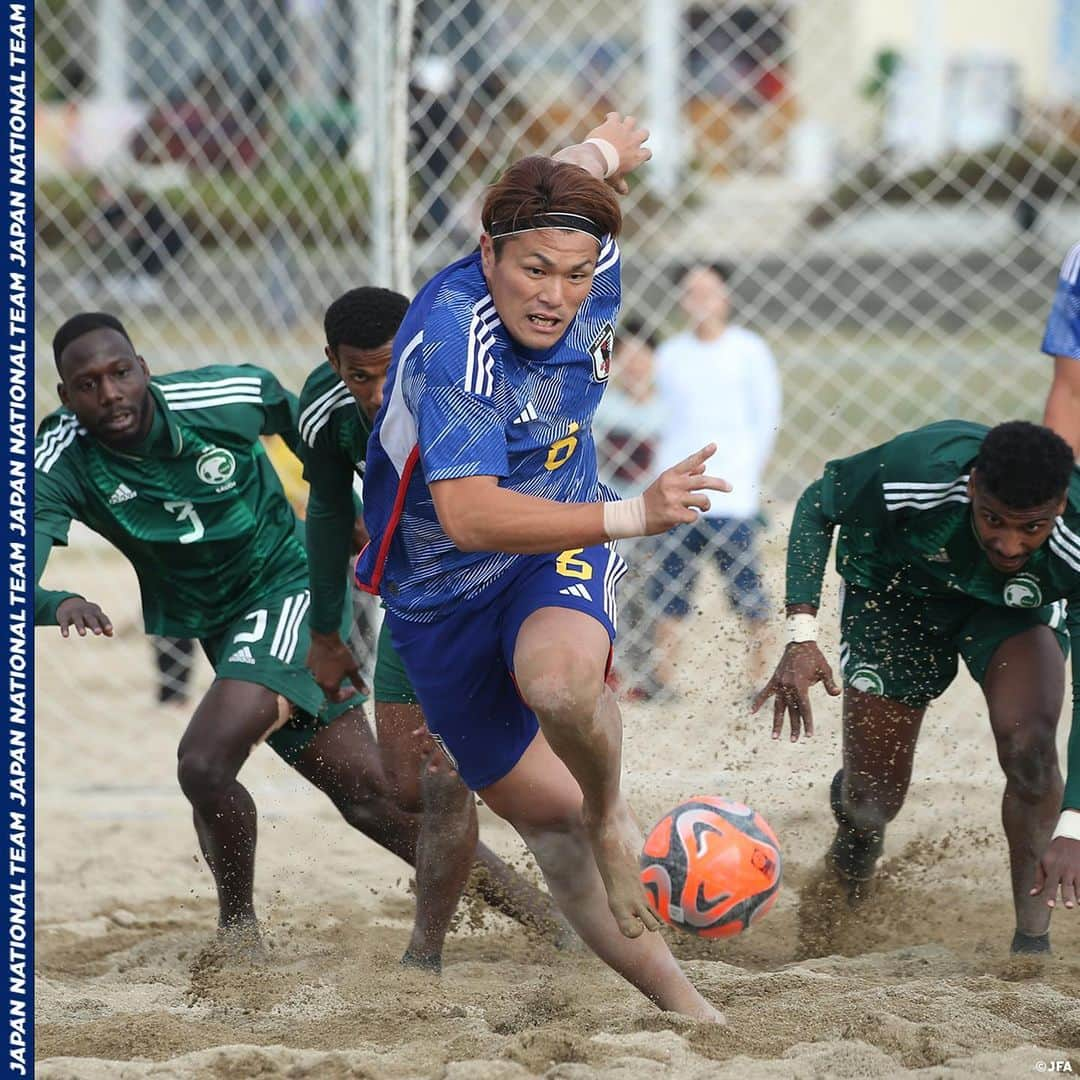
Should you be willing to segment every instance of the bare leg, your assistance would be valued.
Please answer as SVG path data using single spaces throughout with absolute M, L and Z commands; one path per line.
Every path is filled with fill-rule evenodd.
M 421 780 L 423 806 L 416 861 L 417 911 L 413 933 L 403 959 L 405 964 L 436 969 L 441 966 L 441 946 L 468 879 L 477 845 L 478 827 L 473 796 L 448 765 L 440 751 L 434 751 L 424 765 Z
M 576 781 L 583 796 L 582 818 L 608 898 L 608 903 L 621 931 L 630 938 L 659 927 L 659 921 L 648 906 L 637 863 L 644 839 L 620 790 L 621 754 L 621 717 L 614 696 L 603 682 L 610 644 L 606 629 L 589 615 L 569 609 L 543 608 L 530 615 L 521 626 L 515 646 L 514 673 L 522 697 L 536 713 L 545 739 Z
M 854 887 L 858 881 L 869 878 L 881 849 L 886 824 L 894 818 L 903 804 L 911 778 L 915 748 L 925 708 L 916 708 L 889 699 L 849 688 L 844 689 L 843 710 L 843 767 L 838 816 L 839 828 L 828 858 L 833 868 Z
M 266 688 L 237 680 L 218 680 L 212 685 L 197 708 L 178 746 L 178 781 L 190 803 L 200 847 L 214 878 L 219 904 L 219 925 L 222 929 L 255 927 L 256 920 L 253 902 L 254 861 L 257 833 L 257 816 L 252 797 L 236 778 L 251 749 L 277 718 L 277 696 Z
M 1051 629 L 1040 625 L 1008 639 L 997 648 L 982 683 L 1006 784 L 1002 804 L 1002 819 L 1008 845 L 1017 932 L 1029 938 L 1040 938 L 1048 932 L 1051 912 L 1042 897 L 1029 897 L 1037 863 L 1046 848 L 1061 805 L 1063 784 L 1056 753 L 1055 736 L 1064 696 L 1064 657 Z
M 442 945 L 469 875 L 477 842 L 477 822 L 473 797 L 431 742 L 420 705 L 377 701 L 375 708 L 379 745 L 393 797 L 402 808 L 421 814 L 416 859 L 417 908 L 412 936 L 401 961 L 407 965 L 440 970 Z
M 681 620 L 661 614 L 656 621 L 654 631 L 654 641 L 655 651 L 653 663 L 653 672 L 656 682 L 664 687 L 671 687 L 674 681 L 676 672 L 675 663 L 681 639 Z
M 557 902 L 588 946 L 604 961 L 661 1008 L 702 1020 L 722 1021 L 722 1016 L 689 982 L 660 935 L 626 936 L 612 917 L 606 884 L 598 873 L 593 844 L 582 820 L 582 791 L 567 768 L 539 733 L 511 772 L 480 793 L 487 805 L 514 825 L 532 851 Z

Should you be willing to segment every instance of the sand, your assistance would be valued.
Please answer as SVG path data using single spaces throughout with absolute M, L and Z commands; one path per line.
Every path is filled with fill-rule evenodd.
M 715 793 L 747 802 L 765 815 L 781 838 L 786 882 L 775 909 L 751 931 L 730 942 L 707 944 L 671 931 L 668 938 L 698 986 L 728 1015 L 727 1027 L 696 1024 L 656 1010 L 588 954 L 558 949 L 471 905 L 448 940 L 441 980 L 410 973 L 397 965 L 413 917 L 409 868 L 345 826 L 327 800 L 260 747 L 241 773 L 261 812 L 256 897 L 269 945 L 265 963 L 225 967 L 205 957 L 216 919 L 213 893 L 175 777 L 175 750 L 187 713 L 153 704 L 150 647 L 140 630 L 132 575 L 116 560 L 86 547 L 53 556 L 49 578 L 81 587 L 106 607 L 118 626 L 115 640 L 61 641 L 55 630 L 38 630 L 37 811 L 37 1074 L 47 1078 L 250 1077 L 493 1080 L 540 1076 L 563 1080 L 740 1077 L 1024 1076 L 1063 1061 L 1080 1073 L 1080 910 L 1054 916 L 1054 956 L 1044 962 L 1009 958 L 1012 921 L 1004 841 L 998 822 L 1002 784 L 981 698 L 965 675 L 932 710 L 924 726 L 909 801 L 889 832 L 881 883 L 855 918 L 835 928 L 827 956 L 803 957 L 798 934 L 800 891 L 808 892 L 830 837 L 827 785 L 839 762 L 838 705 L 818 696 L 818 734 L 809 744 L 772 743 L 766 719 L 749 717 L 741 674 L 742 638 L 713 589 L 686 642 L 678 702 L 625 705 L 626 787 L 644 825 L 691 793 Z M 483 839 L 530 875 L 536 871 L 512 831 L 481 809 Z M 769 561 L 776 568 L 782 540 L 775 538 Z

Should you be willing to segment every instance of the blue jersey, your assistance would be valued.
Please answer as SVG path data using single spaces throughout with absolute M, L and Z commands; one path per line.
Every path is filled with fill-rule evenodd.
M 1061 269 L 1059 280 L 1042 345 L 1042 351 L 1047 354 L 1080 360 L 1080 243 L 1076 243 L 1066 256 Z
M 523 556 L 458 550 L 439 524 L 428 484 L 439 480 L 477 476 L 497 476 L 502 488 L 562 502 L 588 502 L 617 497 L 599 483 L 591 423 L 608 377 L 620 291 L 618 245 L 609 237 L 602 245 L 590 292 L 561 341 L 545 350 L 528 350 L 511 339 L 498 317 L 476 252 L 432 277 L 413 301 L 397 334 L 382 407 L 369 443 L 364 488 L 364 514 L 371 541 L 358 560 L 357 578 L 362 588 L 381 594 L 388 609 L 417 622 L 438 619 L 461 602 L 478 596 Z

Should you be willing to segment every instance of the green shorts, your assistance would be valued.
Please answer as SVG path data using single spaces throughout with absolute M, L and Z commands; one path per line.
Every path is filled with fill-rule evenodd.
M 1065 658 L 1069 652 L 1069 640 L 1065 627 L 1064 602 L 1058 602 L 1037 608 L 999 607 L 961 596 L 954 598 L 922 598 L 899 592 L 871 591 L 845 583 L 843 593 L 840 660 L 844 684 L 860 691 L 882 696 L 916 708 L 924 707 L 946 690 L 957 674 L 960 656 L 974 679 L 981 684 L 995 651 L 1004 641 L 1037 625 L 1047 625 L 1054 631 Z
M 376 664 L 374 676 L 374 698 L 376 702 L 403 704 L 417 704 L 418 700 L 403 664 L 391 641 L 385 620 L 379 632 Z
M 267 742 L 286 762 L 292 764 L 320 730 L 348 711 L 364 703 L 365 695 L 357 693 L 343 703 L 330 703 L 304 664 L 310 645 L 308 617 L 310 592 L 294 583 L 289 590 L 266 596 L 265 606 L 250 611 L 217 635 L 201 640 L 201 644 L 218 678 L 256 683 L 284 696 L 295 707 L 287 723 L 268 737 Z M 343 622 L 343 634 L 347 632 L 352 619 L 350 610 Z

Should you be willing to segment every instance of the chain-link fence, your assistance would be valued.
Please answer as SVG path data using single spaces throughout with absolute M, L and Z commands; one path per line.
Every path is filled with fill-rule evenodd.
M 153 370 L 251 360 L 271 367 L 294 390 L 321 359 L 320 315 L 331 298 L 359 283 L 412 286 L 476 242 L 479 191 L 515 156 L 574 142 L 612 107 L 648 118 L 655 157 L 625 201 L 623 319 L 637 322 L 636 338 L 665 342 L 685 326 L 683 268 L 725 262 L 734 322 L 762 336 L 777 360 L 783 391 L 778 438 L 765 474 L 762 503 L 723 528 L 733 599 L 752 620 L 763 602 L 738 571 L 745 545 L 734 533 L 763 513 L 775 524 L 828 457 L 857 450 L 910 426 L 952 415 L 987 421 L 1039 414 L 1050 372 L 1038 348 L 1058 263 L 1080 230 L 1080 6 L 1071 0 L 877 4 L 868 0 L 769 2 L 630 0 L 529 4 L 516 0 L 226 0 L 212 5 L 192 0 L 45 0 L 37 6 L 38 413 L 55 401 L 47 342 L 59 321 L 77 309 L 105 308 L 121 314 Z M 681 417 L 663 406 L 664 371 L 640 357 L 632 380 L 621 364 L 616 350 L 611 407 L 601 429 L 610 473 L 629 490 L 647 476 Z M 637 682 L 653 669 L 685 601 L 686 570 L 708 555 L 644 542 L 632 553 L 640 568 L 623 614 L 626 668 Z M 734 386 L 716 403 L 719 471 L 746 415 L 765 423 L 752 388 Z M 82 569 L 91 575 L 109 557 L 94 548 Z M 39 671 L 48 680 L 53 655 L 45 651 Z

